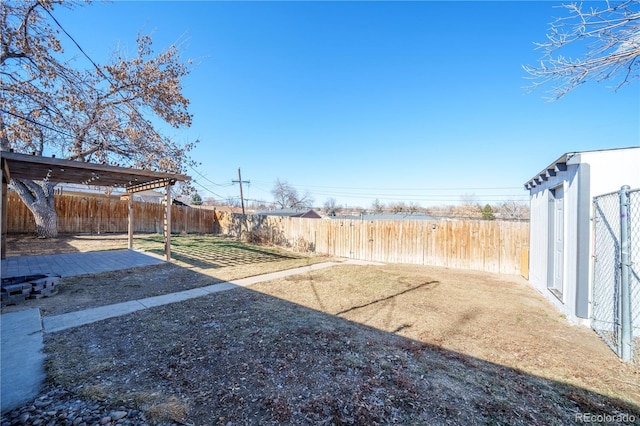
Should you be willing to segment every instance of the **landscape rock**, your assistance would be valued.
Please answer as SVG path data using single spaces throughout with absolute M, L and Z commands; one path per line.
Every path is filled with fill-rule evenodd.
M 114 410 L 90 400 L 85 400 L 59 386 L 55 386 L 43 390 L 40 396 L 34 401 L 3 414 L 0 422 L 0 426 L 88 426 L 99 425 L 142 426 L 150 426 L 154 424 L 147 421 L 143 412 L 132 407 L 118 407 Z M 178 426 L 178 423 L 163 423 L 164 426 Z

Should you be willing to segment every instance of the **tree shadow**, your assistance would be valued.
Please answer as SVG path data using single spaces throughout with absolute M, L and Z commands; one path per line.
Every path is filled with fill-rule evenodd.
M 255 264 L 257 263 L 276 262 L 291 259 L 298 259 L 300 256 L 289 255 L 265 250 L 261 250 L 246 246 L 230 244 L 215 244 L 210 250 L 177 245 L 172 246 L 171 255 L 172 259 L 176 260 L 188 265 L 205 269 L 214 269 L 224 267 Z M 164 249 L 154 248 L 145 250 L 158 255 L 164 255 Z
M 79 249 L 70 244 L 74 237 L 68 236 L 61 236 L 57 238 L 43 239 L 33 235 L 21 234 L 8 234 L 6 238 L 7 257 L 29 256 L 40 255 L 45 255 L 80 252 Z
M 258 263 L 274 262 L 291 259 L 299 259 L 301 256 L 253 246 L 230 238 L 204 238 L 200 241 L 199 237 L 190 237 L 186 241 L 176 238 L 172 239 L 171 258 L 190 266 L 205 269 L 214 269 L 224 267 L 246 265 Z M 164 243 L 162 237 L 154 235 L 145 238 L 146 242 L 144 250 L 160 256 L 164 256 Z
M 356 305 L 338 312 L 334 314 L 339 316 L 353 311 L 371 306 L 376 304 L 394 299 L 399 296 L 415 291 L 426 286 L 432 287 L 440 283 L 437 281 L 428 281 L 411 288 L 392 294 L 388 296 L 371 301 L 364 304 Z

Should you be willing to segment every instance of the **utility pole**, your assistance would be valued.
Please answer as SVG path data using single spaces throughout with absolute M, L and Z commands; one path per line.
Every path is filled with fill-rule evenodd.
M 243 195 L 242 183 L 245 183 L 250 184 L 250 181 L 243 181 L 241 177 L 241 170 L 242 169 L 238 168 L 238 180 L 232 180 L 232 183 L 239 183 L 240 190 L 240 194 L 242 210 L 242 214 L 245 215 L 245 211 Z

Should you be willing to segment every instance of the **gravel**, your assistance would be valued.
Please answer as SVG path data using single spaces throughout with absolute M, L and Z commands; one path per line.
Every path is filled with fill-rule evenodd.
M 142 411 L 122 406 L 114 407 L 98 402 L 79 397 L 59 386 L 46 387 L 35 400 L 20 407 L 14 409 L 2 415 L 1 426 L 15 426 L 22 425 L 45 426 L 107 426 L 111 425 L 132 426 L 145 426 L 153 423 L 148 422 Z M 171 426 L 178 425 L 178 423 L 163 423 L 163 426 Z

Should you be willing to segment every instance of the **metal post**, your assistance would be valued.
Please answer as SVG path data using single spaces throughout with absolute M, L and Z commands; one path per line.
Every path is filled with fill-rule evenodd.
M 621 187 L 620 193 L 620 229 L 621 249 L 620 262 L 621 284 L 620 300 L 621 326 L 621 343 L 620 347 L 622 360 L 628 362 L 632 360 L 632 332 L 631 309 L 630 284 L 631 269 L 630 264 L 630 198 L 630 187 L 627 185 Z

